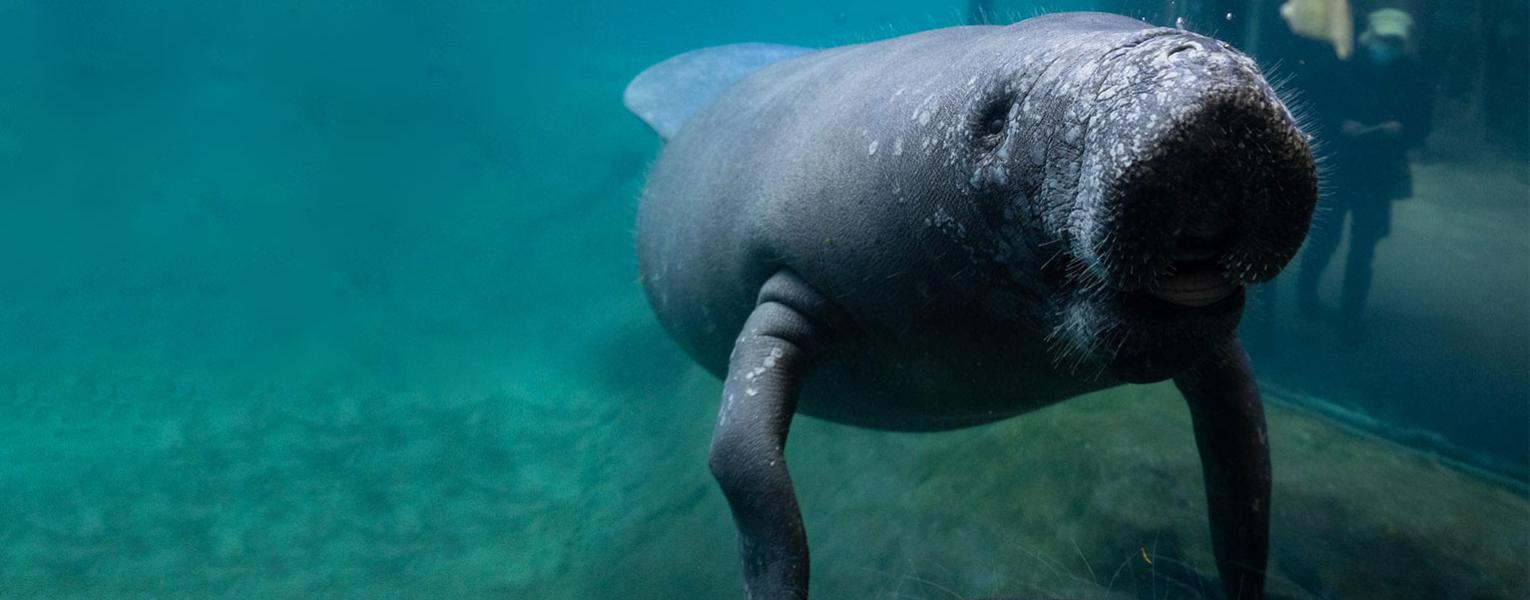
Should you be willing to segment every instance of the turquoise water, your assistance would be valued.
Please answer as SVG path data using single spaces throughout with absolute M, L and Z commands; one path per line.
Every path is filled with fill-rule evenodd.
M 691 363 L 655 324 L 637 283 L 631 226 L 644 174 L 661 144 L 620 102 L 626 81 L 647 66 L 688 49 L 749 40 L 828 47 L 962 22 L 965 2 L 312 3 L 0 2 L 0 332 L 0 584 L 0 597 L 294 597 L 739 598 L 733 526 L 705 465 L 720 384 Z M 1481 72 L 1444 82 L 1435 134 L 1414 156 L 1415 198 L 1396 204 L 1393 234 L 1379 246 L 1366 342 L 1346 345 L 1326 326 L 1296 318 L 1289 290 L 1258 306 L 1248 324 L 1268 390 L 1276 466 L 1272 590 L 1291 598 L 1522 598 L 1530 594 L 1530 505 L 1525 498 L 1530 410 L 1530 180 L 1518 125 L 1490 120 L 1504 81 L 1525 81 L 1523 62 L 1464 53 Z M 1215 598 L 1198 467 L 1184 409 L 1168 386 L 1111 390 L 998 425 L 944 434 L 879 434 L 800 418 L 789 452 L 810 535 L 816 598 L 939 598 L 1041 593 L 1078 598 Z M 1443 14 L 1439 36 L 1524 35 L 1522 15 L 1498 6 L 1512 20 L 1493 27 Z M 1110 6 L 1157 20 L 1193 5 L 1140 1 Z M 999 2 L 1000 13 L 1019 19 L 1042 7 Z M 1050 2 L 1048 11 L 1096 7 L 1092 2 Z M 1509 87 L 1509 99 L 1523 113 L 1525 89 Z M 1320 289 L 1328 299 L 1339 286 L 1331 272 Z M 1237 28 L 1191 18 L 1205 30 Z

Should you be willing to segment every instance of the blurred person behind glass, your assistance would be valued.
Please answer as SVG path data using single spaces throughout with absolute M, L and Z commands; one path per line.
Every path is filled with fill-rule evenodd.
M 1338 245 L 1346 215 L 1350 223 L 1350 247 L 1344 270 L 1340 306 L 1335 323 L 1343 340 L 1354 344 L 1364 337 L 1362 314 L 1371 283 L 1376 245 L 1391 232 L 1391 202 L 1413 196 L 1412 178 L 1406 152 L 1420 144 L 1429 132 L 1432 108 L 1431 86 L 1413 52 L 1413 17 L 1402 10 L 1387 8 L 1368 13 L 1358 50 L 1349 60 L 1332 60 L 1322 71 L 1319 85 L 1307 90 L 1318 135 L 1325 148 L 1330 195 L 1325 200 L 1327 211 L 1315 220 L 1301 263 L 1297 284 L 1298 306 L 1305 317 L 1319 319 L 1326 317 L 1317 296 L 1317 285 Z

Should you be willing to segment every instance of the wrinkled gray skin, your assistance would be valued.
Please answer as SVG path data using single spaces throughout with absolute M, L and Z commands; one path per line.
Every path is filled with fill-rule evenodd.
M 1243 305 L 1242 291 L 1198 309 L 1156 299 L 1152 294 L 1180 264 L 1175 256 L 1213 256 L 1200 264 L 1239 284 L 1268 280 L 1293 256 L 1305 235 L 1316 196 L 1316 177 L 1306 138 L 1248 58 L 1213 39 L 1112 15 L 1081 13 L 1043 16 L 1007 27 L 957 27 L 814 53 L 771 65 L 729 88 L 681 129 L 654 166 L 639 210 L 637 236 L 642 281 L 660 321 L 693 358 L 726 381 L 710 462 L 739 526 L 745 585 L 753 599 L 806 598 L 808 550 L 782 450 L 795 411 L 857 426 L 897 430 L 941 430 L 992 422 L 1125 382 L 1176 381 L 1190 403 L 1208 486 L 1208 503 L 1218 567 L 1231 598 L 1262 598 L 1268 523 L 1269 466 L 1259 399 L 1234 333 Z

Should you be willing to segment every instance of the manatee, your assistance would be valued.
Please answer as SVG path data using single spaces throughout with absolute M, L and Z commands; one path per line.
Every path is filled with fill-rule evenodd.
M 625 91 L 626 105 L 667 140 L 648 177 L 638 209 L 636 237 L 641 284 L 661 325 L 695 361 L 725 381 L 708 460 L 736 522 L 746 596 L 756 599 L 804 599 L 808 591 L 809 549 L 783 451 L 795 413 L 886 431 L 936 431 L 996 422 L 1098 389 L 1172 379 L 1187 400 L 1203 468 L 1216 566 L 1229 598 L 1263 598 L 1270 504 L 1270 468 L 1261 400 L 1236 333 L 1246 285 L 1269 280 L 1289 262 L 1307 233 L 1319 187 L 1309 139 L 1251 59 L 1216 39 L 1101 12 L 1045 15 L 1008 26 L 956 26 L 876 42 L 819 50 L 762 44 L 724 46 L 685 53 L 641 72 Z

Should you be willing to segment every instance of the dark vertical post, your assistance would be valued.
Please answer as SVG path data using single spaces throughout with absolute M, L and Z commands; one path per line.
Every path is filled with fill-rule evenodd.
M 1530 60 L 1525 50 L 1530 31 L 1526 24 L 1530 19 L 1530 8 L 1523 2 L 1508 1 L 1484 3 L 1479 9 L 1482 15 L 1484 56 L 1483 70 L 1484 74 L 1481 101 L 1484 112 L 1487 138 L 1522 157 L 1530 153 L 1530 119 L 1527 115 L 1527 87 L 1527 64 Z
M 1260 51 L 1259 45 L 1261 40 L 1261 22 L 1265 13 L 1266 0 L 1248 0 L 1243 15 L 1243 45 L 1239 48 L 1251 56 L 1259 59 Z

